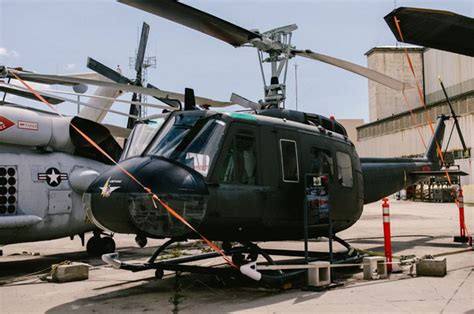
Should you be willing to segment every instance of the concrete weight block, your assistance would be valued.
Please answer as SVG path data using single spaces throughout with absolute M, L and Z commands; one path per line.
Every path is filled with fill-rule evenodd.
M 417 276 L 425 276 L 444 277 L 447 273 L 447 262 L 446 258 L 442 259 L 420 259 L 416 265 L 416 272 Z
M 328 262 L 319 261 L 317 262 L 313 262 L 309 264 L 317 266 L 308 270 L 308 284 L 309 286 L 318 287 L 322 287 L 330 285 L 331 283 L 330 263 Z
M 74 263 L 67 265 L 53 265 L 53 270 L 51 275 L 52 277 L 52 281 L 57 282 L 67 282 L 74 281 L 85 280 L 89 278 L 89 266 L 85 264 L 79 263 Z
M 369 257 L 364 257 L 363 262 L 363 278 L 366 280 L 370 280 L 386 278 L 388 276 L 387 271 L 386 258 L 384 257 L 376 256 L 373 256 Z

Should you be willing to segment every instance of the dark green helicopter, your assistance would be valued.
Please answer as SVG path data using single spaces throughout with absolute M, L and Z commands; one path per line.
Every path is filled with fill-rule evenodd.
M 271 262 L 269 254 L 251 242 L 258 241 L 296 240 L 303 239 L 304 206 L 308 206 L 308 228 L 310 237 L 330 236 L 351 226 L 360 218 L 364 205 L 380 199 L 429 176 L 440 174 L 441 164 L 437 151 L 437 143 L 442 144 L 447 116 L 439 116 L 435 133 L 424 156 L 419 158 L 360 158 L 342 125 L 336 121 L 319 115 L 284 109 L 285 87 L 279 79 L 293 56 L 301 56 L 332 64 L 363 76 L 397 90 L 402 90 L 408 87 L 405 83 L 352 63 L 306 50 L 296 50 L 291 44 L 291 34 L 296 28 L 296 24 L 261 33 L 250 31 L 173 0 L 151 1 L 122 0 L 122 2 L 193 28 L 236 46 L 250 45 L 258 48 L 261 64 L 268 62 L 272 65 L 270 84 L 265 86 L 265 100 L 256 103 L 234 94 L 231 102 L 252 108 L 249 112 L 221 112 L 209 110 L 197 110 L 192 91 L 188 89 L 185 98 L 184 110 L 163 114 L 145 124 L 137 124 L 129 139 L 119 166 L 113 167 L 103 173 L 90 186 L 83 199 L 89 216 L 99 227 L 115 232 L 136 234 L 138 242 L 144 246 L 146 238 L 171 238 L 151 258 L 148 263 L 141 265 L 124 264 L 111 256 L 103 256 L 104 260 L 117 267 L 135 271 L 156 268 L 161 276 L 164 269 L 177 270 L 192 270 L 181 264 L 161 262 L 155 263 L 157 257 L 171 242 L 201 238 L 159 203 L 153 202 L 150 194 L 125 173 L 124 169 L 178 213 L 208 239 L 224 241 L 224 250 L 233 257 L 233 262 L 239 266 L 261 254 Z M 197 260 L 202 258 L 186 257 L 180 263 Z M 240 242 L 242 247 L 232 247 L 231 242 Z M 248 259 L 242 258 L 242 252 L 250 252 Z M 332 235 L 328 231 L 328 223 L 332 228 Z M 192 271 L 204 271 L 195 266 Z M 263 59 L 262 54 L 267 53 L 269 58 Z M 210 253 L 203 258 L 217 255 Z

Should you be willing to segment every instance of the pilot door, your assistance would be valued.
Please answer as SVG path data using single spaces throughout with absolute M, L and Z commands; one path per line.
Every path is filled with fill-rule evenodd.
M 253 126 L 234 122 L 231 126 L 224 145 L 217 168 L 217 181 L 219 185 L 217 201 L 217 207 L 220 211 L 221 218 L 226 218 L 233 221 L 242 219 L 255 218 L 261 218 L 262 201 L 259 196 L 261 177 L 259 166 L 261 166 L 260 158 L 257 127 Z
M 308 221 L 309 225 L 329 224 L 331 205 L 330 198 L 333 182 L 333 174 L 334 172 L 333 159 L 329 151 L 323 150 L 316 147 L 311 147 L 309 154 L 310 157 L 309 172 L 305 174 L 305 199 L 308 212 Z

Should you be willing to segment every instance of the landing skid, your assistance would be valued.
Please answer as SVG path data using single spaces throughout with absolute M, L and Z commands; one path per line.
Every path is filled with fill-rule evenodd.
M 305 251 L 297 250 L 267 249 L 263 249 L 251 242 L 243 242 L 238 246 L 228 248 L 225 252 L 240 269 L 220 265 L 212 266 L 203 266 L 188 264 L 209 259 L 219 257 L 220 254 L 213 252 L 189 256 L 168 259 L 157 262 L 155 261 L 162 252 L 173 243 L 181 240 L 179 239 L 170 239 L 156 250 L 149 260 L 145 263 L 139 264 L 132 264 L 123 262 L 118 259 L 118 253 L 104 254 L 102 257 L 103 261 L 117 269 L 122 269 L 136 272 L 155 269 L 155 276 L 160 279 L 164 276 L 164 271 L 175 271 L 202 274 L 208 274 L 226 277 L 249 277 L 255 280 L 271 286 L 280 287 L 286 283 L 299 281 L 304 282 L 306 270 L 294 270 L 290 271 L 274 270 L 262 270 L 258 272 L 253 271 L 252 276 L 245 272 L 244 268 L 249 268 L 251 264 L 255 262 L 260 255 L 266 259 L 266 262 L 257 264 L 260 265 L 301 264 L 305 262 Z M 360 262 L 362 258 L 358 253 L 351 250 L 349 245 L 344 241 L 336 237 L 335 240 L 348 248 L 347 252 L 341 252 L 333 254 L 334 263 L 353 263 Z M 330 257 L 329 252 L 321 252 L 309 251 L 308 256 L 308 262 L 319 261 L 328 261 Z M 271 256 L 301 257 L 288 260 L 282 260 L 274 261 Z

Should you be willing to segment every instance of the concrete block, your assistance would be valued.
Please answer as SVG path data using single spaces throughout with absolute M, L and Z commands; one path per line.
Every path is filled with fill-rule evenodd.
M 79 263 L 74 263 L 67 265 L 53 265 L 53 270 L 51 275 L 52 277 L 52 281 L 57 282 L 66 282 L 84 280 L 88 279 L 89 271 L 89 266 L 85 264 Z
M 446 258 L 442 259 L 421 259 L 416 265 L 416 272 L 417 276 L 425 276 L 444 277 L 447 273 L 447 263 Z
M 310 265 L 314 265 L 317 267 L 308 269 L 308 285 L 310 286 L 317 287 L 321 287 L 328 286 L 331 282 L 330 262 L 319 261 L 315 262 L 311 262 Z
M 366 280 L 372 280 L 385 278 L 388 276 L 387 271 L 386 258 L 379 256 L 372 256 L 370 257 L 364 257 L 363 262 L 363 278 Z

